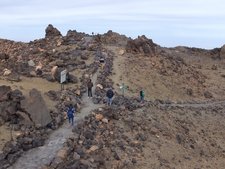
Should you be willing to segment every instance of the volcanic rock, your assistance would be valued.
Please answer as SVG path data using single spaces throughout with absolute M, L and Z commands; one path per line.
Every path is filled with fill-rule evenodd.
M 155 50 L 156 45 L 152 40 L 147 38 L 143 35 L 133 40 L 129 40 L 127 43 L 126 50 L 127 52 L 136 53 L 142 53 L 146 54 L 150 56 L 154 56 L 156 51 Z
M 4 86 L 0 86 L 0 102 L 7 100 L 8 100 L 9 96 L 9 93 L 12 91 L 10 86 L 8 86 L 2 85 Z
M 60 32 L 57 28 L 53 27 L 53 25 L 49 24 L 47 28 L 45 30 L 45 34 L 46 32 L 45 36 L 46 38 L 50 38 L 58 36 L 62 36 Z
M 9 55 L 5 53 L 0 53 L 0 60 L 5 60 L 9 59 Z
M 220 54 L 220 59 L 224 59 L 225 57 L 225 46 L 224 44 L 221 48 L 220 52 L 219 56 Z
M 32 120 L 35 124 L 36 125 L 45 126 L 52 121 L 52 119 L 45 103 L 42 97 L 40 92 L 35 89 L 32 89 L 29 94 L 29 98 L 25 98 L 27 99 L 21 101 L 21 108 L 30 115 L 30 116 Z

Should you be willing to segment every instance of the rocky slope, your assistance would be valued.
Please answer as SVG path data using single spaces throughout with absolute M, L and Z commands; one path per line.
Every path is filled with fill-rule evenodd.
M 96 35 L 92 36 L 75 31 L 69 30 L 66 36 L 62 36 L 59 30 L 50 25 L 45 30 L 46 34 L 45 38 L 25 43 L 0 39 L 0 64 L 1 82 L 6 86 L 0 86 L 0 126 L 13 126 L 20 134 L 12 141 L 7 142 L 0 152 L 1 168 L 7 168 L 25 151 L 43 145 L 49 134 L 61 126 L 65 119 L 64 109 L 71 102 L 79 110 L 82 105 L 81 97 L 86 91 L 86 82 L 94 73 L 98 72 L 95 95 L 92 101 L 96 104 L 102 104 L 106 102 L 105 93 L 108 87 L 113 86 L 116 93 L 112 106 L 96 110 L 82 121 L 73 129 L 74 133 L 63 148 L 58 152 L 53 160 L 46 168 L 163 168 L 223 168 L 224 164 L 224 118 L 225 72 L 224 62 L 225 52 L 225 47 L 209 50 L 179 46 L 174 48 L 164 48 L 144 36 L 132 39 L 114 32 L 110 31 L 102 35 Z M 67 69 L 67 86 L 65 90 L 55 89 L 53 85 L 59 85 L 61 71 Z M 40 83 L 40 85 L 34 85 L 37 89 L 30 90 L 23 82 L 26 78 L 31 79 L 30 83 Z M 146 98 L 145 104 L 141 104 L 138 97 L 140 89 L 144 89 Z M 124 96 L 120 89 L 121 83 L 126 86 Z M 46 80 L 47 88 L 39 81 Z M 219 104 L 210 104 L 211 102 L 220 101 Z M 104 59 L 104 63 L 99 63 L 100 59 Z M 48 90 L 51 85 L 53 90 Z

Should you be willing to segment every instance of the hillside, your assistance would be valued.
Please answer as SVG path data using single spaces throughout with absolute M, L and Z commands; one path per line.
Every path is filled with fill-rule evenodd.
M 59 169 L 66 168 L 139 168 L 143 169 L 152 168 L 215 168 L 222 169 L 225 164 L 224 160 L 225 145 L 223 141 L 225 134 L 224 110 L 225 100 L 225 46 L 209 50 L 179 46 L 174 48 L 162 47 L 143 35 L 133 39 L 127 37 L 111 31 L 101 35 L 90 35 L 69 30 L 66 36 L 62 36 L 59 30 L 50 25 L 45 30 L 45 38 L 36 40 L 26 43 L 0 39 L 0 134 L 0 154 L 1 168 L 17 168 L 34 166 L 30 168 L 55 168 Z M 64 131 L 60 137 L 64 144 L 57 143 L 53 152 L 58 152 L 45 159 L 49 152 L 40 157 L 38 147 L 46 147 L 46 151 L 53 151 L 46 142 L 57 136 L 56 132 L 60 130 Z M 77 109 L 77 119 L 75 127 L 68 127 L 65 112 L 67 106 L 72 103 Z M 113 87 L 115 94 L 112 107 L 107 107 L 105 93 L 109 87 Z M 86 82 L 91 78 L 94 83 L 94 98 L 87 98 Z M 60 71 L 67 69 L 67 81 L 62 91 L 60 83 Z M 143 88 L 145 95 L 145 100 L 142 104 L 139 99 L 139 92 Z M 25 155 L 29 156 L 30 150 L 34 153 L 30 158 L 38 158 L 26 161 Z M 124 94 L 121 89 L 123 83 L 125 87 Z M 104 59 L 104 63 L 99 63 L 100 59 Z M 11 129 L 13 140 L 11 140 Z

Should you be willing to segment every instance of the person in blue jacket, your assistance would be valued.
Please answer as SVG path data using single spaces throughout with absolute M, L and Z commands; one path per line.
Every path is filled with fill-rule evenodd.
M 70 104 L 67 111 L 67 115 L 69 122 L 69 123 L 73 125 L 74 123 L 74 117 L 75 109 L 72 104 Z

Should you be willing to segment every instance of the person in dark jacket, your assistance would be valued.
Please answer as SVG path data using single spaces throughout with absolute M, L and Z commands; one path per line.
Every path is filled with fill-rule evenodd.
M 107 105 L 111 106 L 112 102 L 112 99 L 114 95 L 114 93 L 110 87 L 107 91 L 106 95 L 107 97 Z
M 142 104 L 144 101 L 144 91 L 142 90 L 140 90 L 140 100 Z
M 67 111 L 67 115 L 69 122 L 69 123 L 73 125 L 74 123 L 74 117 L 75 109 L 72 104 L 70 104 Z
M 87 84 L 88 90 L 88 97 L 92 97 L 92 90 L 93 84 L 90 78 Z

